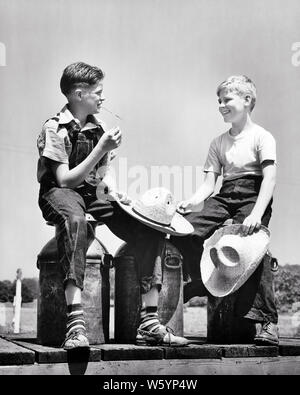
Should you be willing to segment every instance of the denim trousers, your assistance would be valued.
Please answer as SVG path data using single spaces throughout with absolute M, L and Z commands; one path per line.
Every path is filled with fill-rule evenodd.
M 227 219 L 232 219 L 233 223 L 242 223 L 245 218 L 250 214 L 256 202 L 262 181 L 262 177 L 254 176 L 248 176 L 238 179 L 225 181 L 222 186 L 219 193 L 205 201 L 203 209 L 199 212 L 193 212 L 185 215 L 185 217 L 194 227 L 194 232 L 190 235 L 181 238 L 172 236 L 170 240 L 180 251 L 183 256 L 185 278 L 189 277 L 199 283 L 199 296 L 207 296 L 208 292 L 202 282 L 200 271 L 200 262 L 203 251 L 203 247 L 204 241 L 210 237 Z M 253 320 L 257 322 L 269 322 L 277 323 L 278 318 L 273 287 L 273 275 L 271 270 L 271 266 L 268 259 L 263 259 L 256 270 L 237 292 L 235 311 L 237 316 Z M 267 227 L 271 218 L 272 208 L 272 199 L 262 218 L 262 224 Z
M 99 200 L 96 195 L 96 187 L 85 187 L 79 190 L 54 187 L 46 192 L 40 190 L 39 205 L 45 220 L 53 222 L 59 229 L 56 233 L 59 259 L 65 275 L 64 286 L 68 280 L 72 280 L 82 290 L 83 284 L 87 250 L 94 237 L 92 229 L 88 224 L 85 217 L 85 213 L 90 213 L 96 220 L 105 224 L 115 235 L 129 244 L 134 252 L 141 289 L 141 294 L 149 291 L 153 285 L 161 286 L 161 278 L 155 273 L 155 269 L 159 264 L 165 247 L 165 235 L 143 224 L 122 210 L 115 201 Z

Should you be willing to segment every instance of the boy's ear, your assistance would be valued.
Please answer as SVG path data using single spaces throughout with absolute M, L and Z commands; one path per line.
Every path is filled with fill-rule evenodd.
M 246 95 L 244 96 L 245 104 L 248 106 L 252 105 L 251 104 L 252 99 L 251 95 Z
M 79 88 L 78 88 L 74 90 L 74 97 L 77 99 L 81 100 L 82 96 L 82 90 Z

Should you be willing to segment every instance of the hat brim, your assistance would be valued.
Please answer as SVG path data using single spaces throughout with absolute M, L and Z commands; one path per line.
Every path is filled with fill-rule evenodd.
M 130 215 L 138 220 L 144 224 L 152 228 L 164 233 L 176 236 L 184 236 L 190 234 L 195 230 L 191 223 L 186 220 L 183 216 L 176 212 L 171 222 L 170 226 L 161 225 L 153 222 L 141 216 L 136 212 L 132 208 L 132 202 L 129 204 L 121 202 L 118 198 L 116 201 L 120 207 Z
M 206 241 L 204 245 L 204 249 L 200 263 L 200 269 L 202 280 L 204 285 L 211 294 L 216 297 L 224 297 L 238 290 L 254 272 L 261 262 L 268 249 L 270 233 L 266 227 L 262 226 L 259 231 L 262 238 L 264 238 L 264 242 L 263 246 L 257 255 L 255 260 L 252 262 L 248 262 L 248 265 L 245 269 L 242 274 L 236 277 L 232 278 L 225 277 L 224 275 L 217 270 L 211 258 L 210 249 L 219 241 L 222 236 L 227 234 L 236 235 L 243 235 L 244 226 L 240 224 L 233 224 L 219 229 L 208 239 Z

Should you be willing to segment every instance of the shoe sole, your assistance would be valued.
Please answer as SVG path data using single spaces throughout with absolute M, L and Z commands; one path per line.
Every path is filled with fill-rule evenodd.
M 154 342 L 148 342 L 144 340 L 140 339 L 137 339 L 136 341 L 136 345 L 139 346 L 163 347 L 184 347 L 188 345 L 188 343 L 184 344 L 175 344 L 177 343 L 171 344 L 168 343 L 164 344 L 162 343 L 158 344 Z
M 278 346 L 279 344 L 279 342 L 277 341 L 273 341 L 268 339 L 264 339 L 259 338 L 255 339 L 254 340 L 255 344 L 258 345 L 269 345 Z
M 75 346 L 63 346 L 62 348 L 65 350 L 74 350 L 76 348 L 90 348 L 90 347 L 89 343 L 84 343 L 86 344 L 78 344 L 77 346 L 73 345 Z
M 63 347 L 64 350 L 72 350 L 78 348 L 90 348 L 90 345 L 77 345 L 79 346 L 69 347 Z
M 170 343 L 171 342 L 166 342 L 162 341 L 165 340 L 160 336 L 153 336 L 153 337 L 146 335 L 149 333 L 147 332 L 142 330 L 138 330 L 138 332 L 136 336 L 136 345 L 141 346 L 165 347 L 182 347 L 186 346 L 190 343 L 187 339 L 183 338 L 182 339 L 186 341 L 183 343 L 178 343 L 174 341 Z M 170 338 L 172 334 L 170 334 L 169 339 L 170 341 Z M 180 336 L 176 338 L 180 339 Z
M 180 345 L 176 344 L 170 344 L 172 345 L 166 344 L 151 344 L 144 342 L 146 343 L 139 343 L 141 342 L 135 344 L 138 346 L 142 346 L 153 347 L 185 347 L 189 344 Z

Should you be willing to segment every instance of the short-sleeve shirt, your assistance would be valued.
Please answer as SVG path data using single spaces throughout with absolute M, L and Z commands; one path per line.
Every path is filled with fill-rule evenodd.
M 250 129 L 243 131 L 236 136 L 232 136 L 229 131 L 222 134 L 217 137 L 212 141 L 204 167 L 204 172 L 214 172 L 219 175 L 223 174 L 223 181 L 229 180 L 242 177 L 249 175 L 253 175 L 262 176 L 262 163 L 266 160 L 274 161 L 276 165 L 276 142 L 271 133 L 258 125 L 253 125 Z
M 86 123 L 83 128 L 80 127 L 79 121 L 74 118 L 66 105 L 56 116 L 46 121 L 38 137 L 37 142 L 40 157 L 38 162 L 37 177 L 39 183 L 46 189 L 50 188 L 57 185 L 55 177 L 51 169 L 51 161 L 68 164 L 70 169 L 74 168 L 88 156 L 95 146 L 104 132 L 103 123 L 94 116 L 89 114 Z M 89 173 L 85 180 L 86 183 L 93 186 L 97 186 L 102 180 L 107 170 L 110 154 L 106 154 Z

